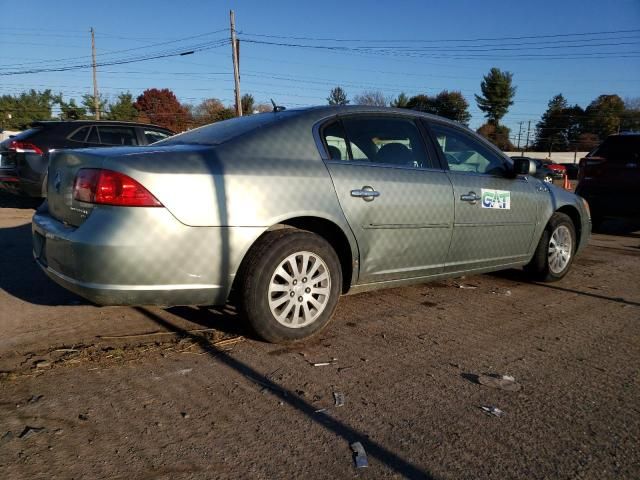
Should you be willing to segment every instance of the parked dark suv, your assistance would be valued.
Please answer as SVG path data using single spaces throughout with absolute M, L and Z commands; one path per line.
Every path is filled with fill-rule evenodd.
M 640 219 L 640 200 L 638 196 L 640 192 L 640 133 L 622 133 L 609 136 L 602 144 L 580 161 L 576 193 L 586 199 L 590 205 L 593 223 L 596 227 L 607 216 Z
M 147 145 L 166 138 L 174 134 L 172 131 L 158 126 L 138 123 L 110 121 L 42 121 L 33 123 L 29 129 L 0 143 L 0 188 L 16 194 L 34 197 L 46 197 L 46 177 L 49 159 L 49 154 L 52 150 L 130 145 Z

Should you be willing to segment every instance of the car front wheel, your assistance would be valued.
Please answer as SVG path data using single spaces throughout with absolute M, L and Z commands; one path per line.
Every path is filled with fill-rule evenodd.
M 557 212 L 552 215 L 544 231 L 531 261 L 525 266 L 525 270 L 530 276 L 536 280 L 547 282 L 557 281 L 564 277 L 569 270 L 573 260 L 576 246 L 576 237 L 575 228 L 571 219 L 565 214 Z
M 340 262 L 332 246 L 323 238 L 310 232 L 293 229 L 286 229 L 266 233 L 248 254 L 240 283 L 240 292 L 242 311 L 257 334 L 265 340 L 275 343 L 286 343 L 304 339 L 316 334 L 328 324 L 334 312 L 342 287 L 342 276 Z

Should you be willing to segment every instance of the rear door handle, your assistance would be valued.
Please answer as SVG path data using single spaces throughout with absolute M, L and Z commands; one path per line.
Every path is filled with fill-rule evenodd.
M 373 201 L 375 198 L 380 196 L 380 192 L 374 190 L 374 188 L 370 186 L 364 186 L 360 189 L 351 190 L 350 194 L 352 197 L 356 197 L 361 198 L 366 201 Z
M 468 202 L 472 204 L 476 204 L 479 199 L 480 201 L 480 197 L 474 192 L 472 191 L 467 194 L 464 194 L 460 196 L 460 200 L 463 201 Z

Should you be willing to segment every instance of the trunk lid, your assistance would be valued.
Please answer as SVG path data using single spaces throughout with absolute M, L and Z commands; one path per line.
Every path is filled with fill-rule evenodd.
M 85 149 L 83 150 L 69 150 L 53 151 L 50 156 L 47 185 L 47 196 L 49 211 L 54 218 L 68 225 L 77 226 L 81 225 L 91 212 L 95 205 L 74 200 L 73 193 L 74 182 L 77 171 L 81 168 L 101 168 L 104 161 L 104 155 L 100 153 L 100 149 Z

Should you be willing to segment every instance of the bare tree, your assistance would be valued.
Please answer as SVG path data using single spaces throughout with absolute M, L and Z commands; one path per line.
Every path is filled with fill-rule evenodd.
M 364 91 L 359 95 L 354 96 L 354 103 L 358 105 L 381 106 L 388 106 L 388 100 L 384 94 L 380 91 Z

